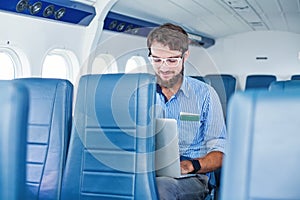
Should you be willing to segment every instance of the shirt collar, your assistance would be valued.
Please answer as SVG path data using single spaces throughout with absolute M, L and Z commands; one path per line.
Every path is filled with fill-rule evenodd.
M 183 81 L 179 91 L 181 90 L 186 97 L 190 97 L 189 96 L 188 94 L 189 94 L 188 90 L 189 92 L 189 86 L 188 81 L 186 76 L 183 76 Z

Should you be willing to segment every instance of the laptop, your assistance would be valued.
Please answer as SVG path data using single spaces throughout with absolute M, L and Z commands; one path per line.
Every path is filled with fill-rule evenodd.
M 175 119 L 161 118 L 157 118 L 156 121 L 156 136 L 155 140 L 156 140 L 155 162 L 156 176 L 166 176 L 176 178 L 183 178 L 188 177 L 195 176 L 195 174 L 186 174 L 182 175 L 180 168 L 180 157 L 179 152 L 178 137 L 177 122 Z

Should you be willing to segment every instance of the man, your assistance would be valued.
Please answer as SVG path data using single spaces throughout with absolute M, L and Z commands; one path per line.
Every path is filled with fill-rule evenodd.
M 159 195 L 161 200 L 168 199 L 172 200 L 177 199 L 203 199 L 207 196 L 208 190 L 208 182 L 211 172 L 221 167 L 222 163 L 223 154 L 225 150 L 226 134 L 226 130 L 221 105 L 218 96 L 213 88 L 202 82 L 184 75 L 184 63 L 189 56 L 189 41 L 187 33 L 179 26 L 167 23 L 151 31 L 147 39 L 147 44 L 149 51 L 149 59 L 153 66 L 157 79 L 157 100 L 164 110 L 164 117 L 176 119 L 178 124 L 180 157 L 183 158 L 181 162 L 181 174 L 193 173 L 198 175 L 187 178 L 183 178 L 157 177 L 157 184 Z M 189 121 L 180 119 L 180 112 L 190 113 L 194 115 L 199 116 L 199 120 Z

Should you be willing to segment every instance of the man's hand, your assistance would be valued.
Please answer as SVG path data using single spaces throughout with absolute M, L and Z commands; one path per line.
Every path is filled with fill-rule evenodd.
M 199 162 L 200 166 L 200 170 L 199 170 L 195 173 L 204 173 L 213 171 L 221 167 L 222 165 L 223 153 L 219 151 L 214 151 L 207 154 L 207 155 L 201 158 L 197 158 L 197 159 Z M 195 170 L 193 166 L 192 161 L 188 160 L 184 160 L 180 162 L 181 172 L 181 174 L 187 174 L 193 172 Z
M 180 164 L 181 170 L 181 174 L 187 174 L 193 171 L 194 169 L 191 161 L 187 160 L 183 160 L 185 161 L 181 161 Z

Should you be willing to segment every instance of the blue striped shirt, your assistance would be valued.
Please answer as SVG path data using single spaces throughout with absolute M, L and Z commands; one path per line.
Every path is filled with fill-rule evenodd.
M 185 156 L 191 158 L 197 158 L 202 157 L 208 153 L 214 151 L 218 151 L 225 152 L 226 134 L 226 129 L 222 109 L 218 95 L 212 87 L 200 81 L 190 77 L 184 76 L 183 82 L 181 87 L 177 93 L 171 97 L 169 101 L 165 102 L 165 97 L 161 92 L 157 92 L 157 103 L 163 108 L 163 117 L 168 118 L 172 118 L 177 120 L 178 128 L 179 142 L 180 156 Z M 200 120 L 194 121 L 190 121 L 180 120 L 180 112 L 190 113 L 198 115 Z

